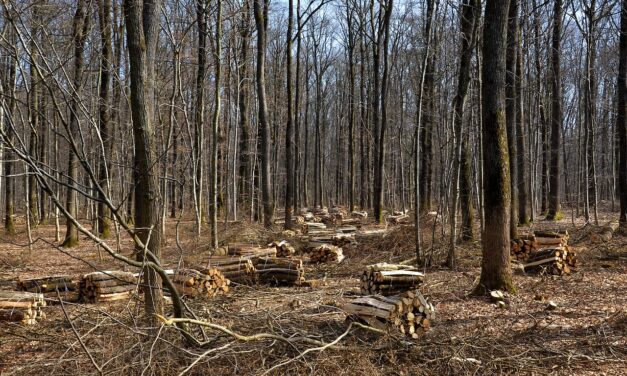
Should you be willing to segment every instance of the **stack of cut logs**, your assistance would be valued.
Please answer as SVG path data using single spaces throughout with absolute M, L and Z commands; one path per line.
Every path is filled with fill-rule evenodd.
M 137 277 L 133 273 L 121 271 L 107 271 L 105 272 L 96 272 L 83 275 L 79 284 L 80 295 L 82 300 L 88 302 L 107 302 L 130 298 L 135 291 L 138 283 Z
M 276 248 L 272 247 L 262 248 L 257 245 L 249 244 L 229 244 L 228 249 L 228 254 L 234 256 L 240 256 L 245 258 L 266 257 L 275 257 L 277 252 Z
M 361 290 L 363 294 L 379 294 L 387 296 L 394 295 L 417 288 L 424 280 L 424 274 L 418 271 L 413 266 L 382 263 L 367 266 L 362 276 Z
M 510 254 L 518 260 L 523 261 L 527 260 L 530 254 L 537 249 L 535 238 L 534 234 L 528 234 L 526 235 L 520 235 L 518 239 L 512 239 L 511 241 Z
M 39 293 L 26 292 L 22 291 L 0 291 L 0 321 L 18 322 L 29 325 L 36 324 L 38 319 L 45 319 L 45 314 L 41 309 L 46 306 L 43 294 Z
M 228 293 L 230 282 L 217 268 L 209 268 L 201 272 L 194 269 L 179 269 L 173 277 L 173 282 L 180 294 L 190 297 L 199 297 L 197 296 L 212 297 Z
M 337 263 L 341 262 L 344 258 L 343 252 L 342 248 L 332 245 L 327 244 L 323 244 L 311 250 L 310 257 L 311 261 L 315 263 L 327 263 L 331 262 L 333 263 Z
M 260 282 L 275 284 L 294 284 L 299 285 L 305 280 L 303 264 L 301 259 L 294 259 L 270 257 L 260 257 L 253 260 L 257 275 Z
M 351 317 L 357 318 L 365 322 L 372 327 L 385 330 L 391 327 L 396 328 L 403 334 L 414 339 L 419 338 L 422 333 L 430 328 L 431 322 L 435 317 L 435 307 L 417 290 L 407 291 L 400 295 L 387 297 L 380 295 L 365 296 L 353 299 L 342 307 L 345 312 Z
M 294 247 L 290 245 L 287 241 L 283 240 L 281 241 L 275 241 L 270 244 L 269 247 L 274 247 L 276 250 L 276 256 L 279 257 L 289 257 L 294 255 L 295 251 Z
M 543 232 L 535 232 L 535 245 L 536 249 L 529 255 L 524 266 L 525 272 L 534 273 L 539 273 L 541 272 L 549 274 L 558 275 L 569 274 L 573 267 L 577 267 L 577 260 L 575 252 L 571 251 L 568 246 L 568 240 L 569 236 L 567 232 Z
M 409 215 L 408 215 L 403 212 L 394 212 L 393 215 L 389 215 L 387 218 L 388 223 L 393 224 L 406 224 L 410 222 L 410 218 Z
M 211 268 L 215 268 L 221 272 L 223 276 L 233 282 L 240 284 L 252 284 L 255 282 L 256 278 L 255 268 L 252 261 L 243 257 L 221 256 L 212 256 L 208 261 L 206 267 L 199 267 L 198 270 L 205 273 Z
M 77 302 L 80 298 L 77 284 L 69 275 L 59 275 L 57 276 L 48 276 L 39 278 L 20 280 L 17 283 L 17 289 L 23 291 L 39 293 L 43 294 L 45 298 L 54 302 L 60 297 L 63 301 L 70 302 Z

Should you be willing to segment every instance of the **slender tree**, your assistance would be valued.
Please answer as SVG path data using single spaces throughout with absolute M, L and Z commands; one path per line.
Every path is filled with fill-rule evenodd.
M 620 42 L 619 63 L 619 70 L 617 82 L 618 90 L 618 102 L 616 122 L 617 133 L 619 141 L 618 145 L 619 151 L 617 154 L 618 158 L 619 178 L 620 210 L 619 220 L 622 228 L 627 231 L 627 0 L 623 0 L 621 6 Z
M 560 149 L 561 143 L 562 121 L 563 116 L 562 111 L 561 74 L 560 59 L 561 49 L 560 45 L 562 24 L 562 0 L 555 0 L 554 7 L 553 21 L 551 59 L 551 94 L 552 98 L 551 121 L 550 150 L 549 179 L 548 205 L 547 220 L 557 220 L 560 216 L 560 186 L 561 156 Z

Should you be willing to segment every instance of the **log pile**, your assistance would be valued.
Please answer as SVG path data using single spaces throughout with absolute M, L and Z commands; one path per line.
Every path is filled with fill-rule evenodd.
M 536 250 L 537 248 L 534 235 L 530 234 L 531 235 L 522 235 L 517 239 L 512 239 L 510 243 L 510 254 L 518 260 L 523 261 L 527 260 L 530 254 Z
M 530 273 L 543 273 L 555 275 L 561 275 L 571 273 L 573 267 L 576 267 L 577 263 L 577 259 L 575 253 L 569 251 L 567 246 L 555 246 L 541 249 L 532 254 L 524 265 L 525 272 Z
M 130 298 L 136 290 L 138 282 L 138 278 L 133 273 L 121 271 L 107 271 L 105 272 L 94 272 L 83 275 L 79 283 L 80 298 L 85 302 L 107 302 Z
M 203 272 L 193 269 L 179 269 L 173 277 L 174 284 L 180 294 L 189 297 L 196 297 L 201 296 L 210 298 L 219 295 L 223 295 L 229 292 L 230 280 L 225 277 L 217 268 L 209 268 Z
M 270 244 L 269 247 L 274 247 L 276 250 L 276 257 L 289 257 L 294 255 L 295 251 L 294 247 L 290 245 L 287 241 L 283 240 L 281 241 L 275 241 Z
M 368 266 L 364 272 L 361 279 L 361 288 L 362 294 L 380 294 L 386 296 L 394 295 L 416 289 L 420 284 L 424 282 L 424 274 L 418 271 L 413 266 L 381 263 Z
M 254 264 L 258 280 L 263 283 L 299 285 L 305 281 L 303 263 L 301 259 L 294 259 L 270 257 L 261 257 L 254 260 Z
M 368 215 L 368 213 L 364 211 L 354 211 L 351 213 L 351 217 L 354 218 L 361 220 L 367 219 Z
M 387 219 L 388 223 L 397 225 L 398 224 L 406 224 L 410 222 L 410 218 L 409 215 L 401 213 L 402 214 L 396 214 L 388 216 Z
M 206 274 L 209 269 L 214 268 L 220 271 L 224 277 L 235 283 L 248 285 L 253 284 L 256 280 L 256 270 L 252 261 L 252 260 L 241 257 L 223 256 L 212 256 L 204 267 L 199 267 L 196 269 Z
M 277 252 L 276 248 L 272 247 L 268 247 L 264 248 L 257 245 L 251 244 L 237 244 L 229 244 L 228 249 L 228 254 L 232 256 L 240 256 L 245 258 L 266 257 L 275 257 Z
M 310 258 L 312 262 L 317 263 L 340 263 L 344 258 L 343 252 L 342 248 L 332 245 L 327 244 L 323 244 L 311 250 Z
M 38 319 L 45 319 L 45 314 L 41 309 L 46 306 L 44 295 L 42 293 L 38 293 L 19 291 L 0 291 L 0 321 L 19 322 L 28 325 L 36 324 Z
M 407 291 L 400 295 L 387 297 L 380 295 L 365 296 L 353 299 L 342 307 L 349 317 L 358 319 L 373 327 L 384 330 L 394 328 L 400 331 L 405 336 L 416 339 L 427 330 L 431 327 L 431 322 L 435 317 L 435 307 L 417 290 Z
M 17 290 L 38 293 L 42 293 L 46 299 L 53 301 L 58 301 L 59 297 L 64 301 L 71 302 L 77 302 L 80 297 L 78 289 L 78 285 L 69 275 L 60 275 L 56 276 L 48 276 L 40 278 L 27 279 L 18 281 L 16 286 Z

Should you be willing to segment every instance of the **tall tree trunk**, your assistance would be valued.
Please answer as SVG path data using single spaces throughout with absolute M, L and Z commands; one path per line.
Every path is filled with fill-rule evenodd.
M 447 260 L 447 266 L 453 269 L 457 266 L 455 257 L 458 179 L 461 178 L 459 192 L 464 214 L 462 216 L 462 238 L 472 238 L 472 201 L 470 185 L 470 159 L 467 142 L 468 136 L 463 134 L 463 114 L 471 76 L 471 63 L 476 37 L 476 30 L 480 12 L 480 5 L 479 0 L 463 0 L 460 15 L 461 44 L 460 51 L 460 59 L 458 77 L 458 86 L 453 106 L 454 110 L 453 125 L 455 140 L 455 151 L 452 187 L 451 220 L 451 233 L 449 249 Z M 466 139 L 466 148 L 462 145 Z
M 4 173 L 6 177 L 5 182 L 5 218 L 4 222 L 6 235 L 15 235 L 14 207 L 15 203 L 15 177 L 12 176 L 14 170 L 13 155 L 9 148 L 6 147 L 4 157 Z M 4 114 L 5 118 L 5 122 L 11 124 L 10 128 L 4 127 L 10 143 L 13 141 L 13 136 L 16 131 L 12 120 L 16 109 L 15 90 L 15 86 L 18 56 L 12 54 L 8 59 L 8 69 L 6 81 L 0 83 L 3 87 L 3 94 L 8 96 L 8 112 Z M 9 36 L 9 43 L 10 41 L 14 46 L 17 40 L 14 30 L 11 30 Z M 12 13 L 6 9 L 6 18 L 7 22 L 11 22 Z
M 520 32 L 522 23 L 521 19 L 518 29 L 517 61 L 516 68 L 516 82 L 515 84 L 517 108 L 516 115 L 516 132 L 517 136 L 516 140 L 517 144 L 516 148 L 517 150 L 516 160 L 517 168 L 518 202 L 518 223 L 521 225 L 528 223 L 527 205 L 528 181 L 525 159 L 526 154 L 525 143 L 525 120 L 523 104 L 524 104 L 523 91 L 523 79 L 524 75 L 522 42 Z M 526 11 L 523 8 L 523 13 Z
M 287 115 L 286 134 L 285 157 L 286 176 L 285 193 L 285 228 L 288 229 L 292 228 L 292 217 L 294 209 L 294 193 L 295 171 L 293 158 L 294 150 L 294 131 L 293 126 L 294 120 L 293 97 L 292 89 L 293 87 L 292 78 L 293 74 L 292 57 L 292 40 L 294 16 L 293 13 L 293 0 L 289 0 L 288 5 L 288 23 L 286 39 L 286 67 Z
M 221 75 L 221 53 L 222 45 L 221 41 L 222 37 L 222 3 L 218 1 L 217 5 L 215 45 L 215 75 L 214 112 L 212 122 L 212 143 L 211 166 L 211 182 L 210 197 L 211 195 L 210 212 L 211 244 L 213 249 L 217 249 L 218 245 L 217 219 L 218 205 L 218 151 L 219 125 L 221 101 L 220 97 Z
M 258 104 L 258 116 L 260 140 L 259 141 L 261 158 L 261 184 L 263 211 L 263 219 L 265 227 L 271 227 L 273 222 L 274 210 L 274 205 L 272 197 L 270 167 L 271 160 L 270 153 L 271 146 L 270 131 L 270 126 L 268 121 L 265 82 L 265 54 L 267 35 L 268 14 L 269 0 L 254 0 L 254 15 L 257 28 L 257 64 L 256 73 Z
M 518 4 L 519 0 L 511 0 L 509 11 L 507 37 L 508 35 L 506 66 L 507 64 L 506 79 L 506 113 L 507 137 L 509 154 L 510 184 L 511 199 L 510 220 L 510 238 L 517 238 L 518 213 L 517 158 L 517 150 L 516 115 L 518 111 L 517 105 L 518 101 L 516 95 L 516 74 L 518 43 Z
M 130 99 L 135 151 L 134 169 L 136 173 L 135 196 L 135 227 L 138 238 L 145 245 L 146 250 L 136 244 L 135 251 L 138 259 L 143 260 L 148 250 L 153 255 L 146 257 L 151 261 L 158 263 L 161 255 L 161 236 L 159 222 L 159 184 L 158 180 L 155 138 L 150 106 L 148 104 L 152 96 L 152 84 L 154 69 L 154 51 L 157 36 L 155 30 L 159 21 L 158 17 L 160 4 L 159 0 L 126 0 L 124 4 L 130 72 Z M 163 314 L 163 302 L 160 277 L 153 268 L 147 268 L 143 274 L 143 288 L 145 300 L 145 317 L 150 324 L 157 324 L 155 314 Z
M 514 291 L 509 256 L 510 241 L 509 232 L 510 208 L 510 188 L 508 158 L 508 151 L 505 112 L 505 89 L 507 32 L 509 1 L 491 0 L 486 5 L 483 33 L 483 65 L 482 72 L 483 122 L 482 130 L 483 141 L 484 200 L 485 216 L 485 228 L 482 238 L 483 247 L 481 277 L 475 293 L 483 293 L 495 289 Z
M 86 16 L 86 0 L 79 0 L 73 22 L 74 69 L 73 82 L 73 91 L 70 106 L 70 126 L 71 137 L 76 140 L 79 136 L 79 121 L 78 117 L 80 100 L 79 96 L 82 85 L 82 76 L 84 65 L 84 54 L 85 44 L 88 28 L 88 20 Z M 68 172 L 67 185 L 66 206 L 70 215 L 75 218 L 77 217 L 77 196 L 78 162 L 76 154 L 71 151 L 68 154 Z M 66 232 L 65 239 L 63 243 L 63 247 L 72 247 L 78 244 L 78 229 L 68 218 L 66 222 Z
M 617 134 L 619 141 L 618 161 L 617 162 L 619 170 L 619 178 L 618 187 L 620 199 L 620 211 L 619 220 L 622 228 L 627 231 L 627 0 L 623 0 L 621 8 L 620 43 L 619 71 L 617 80 L 618 92 L 618 100 L 616 124 Z
M 196 101 L 195 106 L 193 163 L 194 163 L 194 191 L 196 218 L 196 226 L 197 236 L 200 236 L 201 232 L 203 216 L 203 198 L 204 166 L 203 159 L 204 155 L 203 151 L 204 147 L 204 122 L 205 100 L 204 92 L 206 72 L 206 63 L 207 55 L 206 50 L 207 32 L 207 14 L 208 0 L 197 0 L 196 8 L 198 29 L 198 47 L 197 52 L 198 64 L 196 80 Z
M 111 65 L 112 57 L 111 0 L 101 0 L 99 4 L 98 12 L 101 43 L 100 77 L 99 100 L 99 128 L 100 134 L 103 144 L 103 155 L 99 163 L 99 184 L 104 192 L 109 192 L 109 173 L 111 164 L 112 142 L 111 133 L 109 122 L 110 117 L 109 112 L 110 98 Z M 110 214 L 108 209 L 104 202 L 104 198 L 102 195 L 98 204 L 98 231 L 103 238 L 109 237 L 111 228 Z
M 239 103 L 239 125 L 241 133 L 239 147 L 240 152 L 239 169 L 239 186 L 238 190 L 242 198 L 243 207 L 250 207 L 249 197 L 251 197 L 251 190 L 249 189 L 252 179 L 252 161 L 250 147 L 250 139 L 249 98 L 249 79 L 248 74 L 249 64 L 248 53 L 251 35 L 250 18 L 250 10 L 249 1 L 244 1 L 242 13 L 242 18 L 239 31 L 241 40 L 240 54 L 241 62 L 239 65 L 239 80 L 238 84 L 239 90 L 238 105 Z
M 561 89 L 560 45 L 562 24 L 562 0 L 555 0 L 554 6 L 552 44 L 551 55 L 552 56 L 551 63 L 552 68 L 551 73 L 552 106 L 551 119 L 550 154 L 549 177 L 548 207 L 547 220 L 555 220 L 559 219 L 561 215 L 560 196 L 560 162 L 561 156 L 560 151 L 562 127 L 562 119 L 563 117 L 561 100 L 562 98 Z

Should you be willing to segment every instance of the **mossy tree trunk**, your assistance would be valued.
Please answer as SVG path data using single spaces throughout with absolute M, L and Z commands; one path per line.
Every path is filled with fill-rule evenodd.
M 508 146 L 506 126 L 505 97 L 507 30 L 509 1 L 491 0 L 486 5 L 483 33 L 482 64 L 482 84 L 483 112 L 482 121 L 483 153 L 485 226 L 482 238 L 483 249 L 481 275 L 479 283 L 475 290 L 477 294 L 496 289 L 514 291 L 509 257 L 510 237 L 509 227 L 511 199 Z

